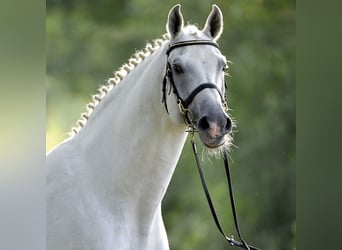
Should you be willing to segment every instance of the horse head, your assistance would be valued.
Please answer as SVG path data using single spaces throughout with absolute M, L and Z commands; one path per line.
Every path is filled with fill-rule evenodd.
M 168 55 L 166 76 L 176 99 L 166 98 L 166 87 L 164 87 L 164 99 L 166 108 L 173 120 L 180 122 L 184 122 L 184 116 L 186 121 L 187 125 L 191 125 L 198 130 L 201 140 L 207 148 L 218 148 L 223 145 L 227 144 L 228 136 L 232 129 L 232 121 L 226 112 L 225 97 L 225 89 L 224 70 L 227 64 L 226 59 L 221 53 L 216 42 L 222 33 L 223 27 L 223 17 L 220 9 L 214 4 L 204 26 L 202 30 L 192 25 L 184 26 L 184 20 L 180 9 L 180 5 L 176 5 L 170 10 L 166 27 L 170 38 L 170 45 L 166 55 Z

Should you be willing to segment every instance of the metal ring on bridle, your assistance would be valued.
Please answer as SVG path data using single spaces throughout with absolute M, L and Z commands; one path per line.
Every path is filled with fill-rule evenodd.
M 184 119 L 184 123 L 186 124 L 187 128 L 187 132 L 188 132 L 193 136 L 196 131 L 195 125 L 194 116 L 191 110 L 187 108 L 184 107 L 180 99 L 179 101 L 178 99 L 177 103 L 180 113 L 182 114 Z

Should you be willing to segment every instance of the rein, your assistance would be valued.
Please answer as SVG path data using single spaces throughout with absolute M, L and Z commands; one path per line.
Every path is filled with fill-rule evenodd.
M 229 237 L 226 235 L 220 223 L 213 203 L 207 186 L 202 167 L 199 160 L 196 145 L 194 141 L 194 132 L 193 128 L 187 132 L 191 132 L 191 142 L 198 170 L 203 188 L 212 216 L 219 231 L 226 240 L 230 245 L 242 248 L 248 250 L 261 250 L 253 246 L 248 245 L 241 235 L 238 222 L 233 193 L 232 184 L 228 161 L 227 154 L 226 150 L 223 151 L 225 171 L 226 172 L 227 182 L 229 193 L 229 195 L 234 221 L 236 231 L 241 242 L 235 240 L 233 236 Z
M 194 141 L 194 133 L 197 131 L 194 125 L 192 114 L 188 107 L 198 93 L 207 88 L 212 88 L 217 90 L 220 95 L 223 106 L 225 108 L 227 107 L 225 99 L 218 87 L 212 83 L 202 83 L 191 92 L 188 97 L 184 100 L 180 97 L 178 91 L 174 82 L 170 64 L 167 62 L 166 74 L 163 81 L 163 98 L 162 102 L 164 103 L 166 111 L 168 112 L 166 97 L 166 88 L 167 80 L 169 79 L 171 86 L 169 93 L 169 95 L 173 87 L 173 92 L 177 97 L 177 102 L 180 112 L 184 117 L 185 122 L 189 129 L 185 131 L 190 133 L 192 147 L 201 181 L 204 192 L 213 218 L 219 231 L 225 239 L 230 245 L 242 248 L 248 250 L 261 250 L 253 246 L 248 245 L 241 235 L 239 227 L 233 194 L 231 178 L 226 150 L 223 151 L 223 157 L 227 181 L 232 212 L 236 231 L 241 242 L 235 240 L 233 236 L 229 237 L 226 235 L 221 225 L 209 192 L 206 182 L 201 164 L 199 159 L 196 145 Z M 210 45 L 219 48 L 218 44 L 214 42 L 205 40 L 190 40 L 192 41 L 179 42 L 169 46 L 166 55 L 169 56 L 170 52 L 174 49 L 185 46 L 200 45 Z

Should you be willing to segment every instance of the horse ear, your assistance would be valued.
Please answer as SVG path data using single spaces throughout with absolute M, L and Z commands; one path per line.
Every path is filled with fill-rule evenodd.
M 182 5 L 178 4 L 171 9 L 168 15 L 167 27 L 166 25 L 166 27 L 169 34 L 172 39 L 176 37 L 181 30 L 182 30 L 184 21 L 183 18 L 183 17 L 180 11 L 181 6 Z
M 223 31 L 223 17 L 222 13 L 220 9 L 217 5 L 213 4 L 212 9 L 208 17 L 205 25 L 202 31 L 206 33 L 208 35 L 212 37 L 214 41 L 218 40 L 221 35 Z

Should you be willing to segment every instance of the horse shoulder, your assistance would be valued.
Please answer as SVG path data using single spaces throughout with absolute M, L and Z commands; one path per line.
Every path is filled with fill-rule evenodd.
M 92 207 L 91 201 L 82 186 L 82 177 L 79 172 L 84 164 L 75 144 L 71 141 L 67 141 L 61 144 L 48 154 L 46 162 L 47 168 L 47 221 L 48 225 L 47 238 L 49 249 L 75 249 L 92 246 L 88 242 L 91 237 L 90 228 L 94 228 L 87 222 L 91 220 L 88 209 Z

